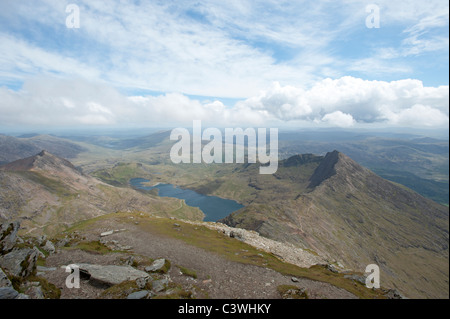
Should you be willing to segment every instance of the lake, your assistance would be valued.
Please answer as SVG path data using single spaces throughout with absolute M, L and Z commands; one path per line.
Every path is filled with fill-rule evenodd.
M 233 212 L 244 207 L 244 206 L 233 200 L 225 199 L 215 196 L 204 195 L 188 189 L 182 189 L 171 184 L 160 184 L 153 186 L 146 186 L 142 184 L 150 181 L 142 178 L 135 178 L 130 180 L 130 185 L 136 188 L 147 190 L 158 189 L 158 195 L 162 197 L 172 197 L 185 200 L 186 204 L 193 207 L 198 207 L 205 215 L 204 221 L 216 222 L 221 219 L 226 217 Z

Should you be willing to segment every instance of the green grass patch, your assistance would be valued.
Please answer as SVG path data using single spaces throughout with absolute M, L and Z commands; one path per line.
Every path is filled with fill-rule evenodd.
M 96 254 L 100 254 L 102 255 L 110 253 L 114 251 L 98 241 L 93 241 L 89 242 L 81 242 L 74 246 L 70 247 L 64 247 L 64 249 L 71 250 L 75 249 L 79 249 L 90 253 Z
M 134 280 L 129 280 L 131 281 L 126 281 L 116 285 L 112 286 L 109 288 L 103 291 L 100 295 L 100 299 L 126 299 L 127 296 L 132 293 L 139 290 L 138 286 Z
M 182 274 L 193 278 L 196 279 L 197 279 L 197 274 L 195 270 L 192 270 L 182 266 L 178 265 L 176 267 L 180 270 Z
M 45 278 L 33 276 L 31 276 L 27 278 L 28 281 L 33 282 L 39 282 L 45 299 L 60 299 L 61 295 L 61 292 L 59 288 L 58 288 L 53 284 L 47 281 Z
M 168 284 L 165 294 L 157 295 L 152 298 L 153 299 L 194 299 L 191 291 L 184 290 L 181 285 L 172 282 Z

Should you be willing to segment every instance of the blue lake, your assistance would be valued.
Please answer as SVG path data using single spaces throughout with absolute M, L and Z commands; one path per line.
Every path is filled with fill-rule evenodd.
M 149 180 L 141 178 L 130 179 L 130 185 L 136 188 L 147 190 L 158 189 L 158 195 L 162 197 L 172 197 L 185 200 L 186 204 L 193 207 L 198 207 L 205 215 L 204 221 L 208 221 L 215 222 L 227 216 L 237 210 L 244 207 L 244 206 L 232 200 L 220 198 L 221 197 L 200 194 L 192 190 L 186 189 L 182 189 L 171 184 L 159 184 L 155 186 L 146 186 L 142 184 L 150 181 Z

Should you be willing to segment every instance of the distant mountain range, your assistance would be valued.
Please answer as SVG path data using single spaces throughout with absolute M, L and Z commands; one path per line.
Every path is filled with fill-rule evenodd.
M 8 163 L 20 159 L 37 154 L 44 149 L 58 156 L 66 158 L 74 158 L 80 153 L 87 150 L 86 149 L 71 141 L 49 135 L 35 135 L 33 134 L 18 138 L 19 137 L 8 136 L 0 134 L 0 164 Z

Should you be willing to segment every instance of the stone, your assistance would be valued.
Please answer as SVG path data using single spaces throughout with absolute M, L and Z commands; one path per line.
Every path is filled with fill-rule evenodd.
M 6 274 L 5 274 L 1 268 L 0 269 L 0 288 L 5 287 L 11 287 L 12 285 L 11 281 L 8 278 Z
M 42 289 L 40 285 L 39 286 L 33 285 L 25 291 L 25 294 L 29 296 L 32 299 L 45 299 Z
M 295 288 L 289 289 L 283 293 L 282 298 L 283 299 L 308 299 L 308 295 L 306 289 L 302 287 L 300 288 Z
M 38 256 L 38 258 L 46 259 L 44 258 L 46 258 L 45 254 L 36 247 L 34 247 L 34 249 L 36 252 Z
M 231 232 L 230 230 L 229 237 L 234 238 L 241 240 L 243 239 L 243 234 L 240 232 L 236 230 L 232 230 Z
M 43 235 L 36 238 L 37 245 L 38 244 L 40 246 L 41 246 L 46 242 L 47 238 L 45 235 Z
M 104 232 L 100 234 L 100 237 L 103 237 L 108 236 L 114 233 L 114 231 L 112 230 L 110 231 Z
M 53 243 L 49 240 L 48 239 L 43 247 L 44 250 L 51 254 L 54 253 L 55 253 L 56 249 Z
M 135 260 L 134 256 L 129 256 L 125 261 L 125 265 L 127 265 L 132 266 L 135 261 Z
M 5 255 L 0 256 L 0 267 L 7 271 L 12 275 L 20 277 L 25 277 L 33 273 L 35 269 L 38 255 L 35 249 L 25 248 L 14 250 Z
M 339 272 L 335 266 L 330 264 L 329 263 L 326 267 L 328 270 L 334 273 L 338 273 Z
M 137 285 L 139 289 L 144 289 L 146 287 L 147 281 L 148 278 L 143 278 L 145 277 L 136 279 L 136 285 Z
M 56 246 L 59 247 L 65 247 L 68 243 L 69 245 L 70 240 L 67 236 L 63 239 L 61 239 L 56 242 Z
M 16 243 L 17 239 L 17 234 L 20 227 L 20 222 L 18 221 L 13 221 L 15 222 L 5 223 L 1 225 L 0 226 L 0 253 L 4 254 L 10 252 L 13 248 Z
M 389 289 L 387 293 L 384 295 L 389 299 L 407 299 L 406 297 L 401 294 L 398 290 L 394 289 Z
M 299 282 L 298 278 L 294 277 L 292 277 L 291 280 L 293 282 Z
M 356 281 L 364 285 L 366 284 L 366 277 L 364 276 L 356 275 L 352 274 L 354 275 L 344 275 L 344 278 Z
M 140 291 L 134 292 L 127 296 L 127 299 L 143 299 L 147 297 L 149 293 L 150 292 L 146 290 L 142 290 Z
M 111 286 L 122 283 L 122 282 L 131 280 L 135 280 L 139 278 L 143 278 L 149 277 L 147 273 L 136 269 L 130 266 L 126 266 L 108 265 L 105 266 L 92 264 L 78 264 L 81 273 L 86 277 L 88 277 L 90 282 L 94 284 L 98 284 L 102 285 Z
M 3 287 L 1 288 L 0 289 L 0 299 L 15 299 L 19 294 L 16 290 L 11 287 Z
M 148 272 L 156 272 L 163 269 L 161 268 L 165 267 L 164 266 L 166 262 L 166 260 L 164 259 L 156 259 L 152 264 L 152 265 L 145 267 L 145 271 Z
M 39 266 L 39 264 L 36 268 L 37 271 L 42 272 L 47 272 L 56 271 L 56 267 L 49 267 Z
M 152 289 L 155 293 L 163 291 L 166 287 L 168 285 L 169 281 L 167 278 L 163 278 L 165 279 L 157 280 L 152 282 Z

